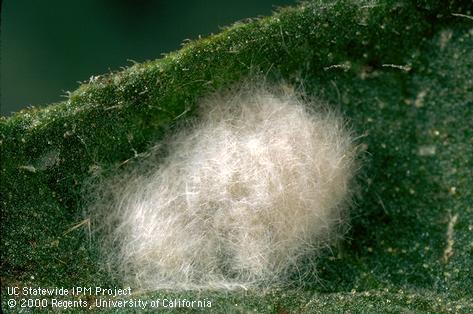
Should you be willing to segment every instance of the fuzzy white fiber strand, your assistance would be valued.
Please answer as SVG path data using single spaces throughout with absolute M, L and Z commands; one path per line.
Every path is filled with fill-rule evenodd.
M 108 236 L 110 248 L 109 261 L 128 282 L 145 289 L 191 289 L 248 287 L 261 284 L 277 284 L 285 281 L 303 260 L 336 237 L 351 195 L 350 186 L 354 170 L 354 151 L 352 138 L 339 116 L 325 109 L 310 111 L 307 105 L 297 93 L 261 87 L 241 88 L 215 94 L 201 101 L 199 122 L 188 130 L 174 137 L 169 154 L 160 165 L 153 167 L 144 174 L 129 177 L 125 186 L 112 186 L 108 188 L 116 191 L 113 204 L 108 206 L 107 214 L 110 223 Z

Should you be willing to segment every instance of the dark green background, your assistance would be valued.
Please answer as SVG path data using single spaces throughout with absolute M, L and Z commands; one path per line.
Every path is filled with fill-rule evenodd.
M 244 18 L 270 14 L 275 7 L 293 4 L 295 0 L 242 0 L 222 1 L 214 0 L 198 1 L 122 0 L 55 0 L 41 1 L 19 0 L 6 0 L 2 6 L 1 35 L 1 115 L 7 115 L 29 105 L 39 105 L 64 100 L 67 92 L 74 90 L 79 86 L 78 81 L 86 81 L 92 76 L 118 70 L 124 66 L 129 66 L 134 61 L 139 62 L 160 58 L 162 54 L 178 49 L 184 39 L 196 39 L 200 35 L 204 36 L 217 32 L 222 27 Z

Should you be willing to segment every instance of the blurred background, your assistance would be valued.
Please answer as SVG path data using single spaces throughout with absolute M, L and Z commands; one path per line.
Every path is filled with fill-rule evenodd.
M 0 97 L 0 113 L 5 116 L 30 105 L 41 105 L 61 101 L 66 93 L 75 89 L 79 86 L 78 82 L 88 80 L 90 76 L 117 70 L 133 63 L 160 58 L 161 54 L 177 50 L 185 39 L 192 39 L 218 32 L 220 28 L 242 19 L 270 14 L 277 7 L 294 4 L 295 0 L 201 0 L 67 0 L 32 1 L 28 0 L 6 0 L 1 4 Z

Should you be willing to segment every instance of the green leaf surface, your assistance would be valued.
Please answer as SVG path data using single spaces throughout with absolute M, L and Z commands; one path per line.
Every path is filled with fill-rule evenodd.
M 3 290 L 8 286 L 30 287 L 121 286 L 100 268 L 97 239 L 89 234 L 90 221 L 84 213 L 88 199 L 84 192 L 98 174 L 106 176 L 122 171 L 179 125 L 180 121 L 193 115 L 196 102 L 203 95 L 251 76 L 264 75 L 270 80 L 303 87 L 307 93 L 338 109 L 348 118 L 364 152 L 359 195 L 350 216 L 351 228 L 343 244 L 318 258 L 318 279 L 308 279 L 296 286 L 227 292 L 179 292 L 159 291 L 147 294 L 136 292 L 133 297 L 144 299 L 182 298 L 211 300 L 213 312 L 373 312 L 473 312 L 473 3 L 469 1 L 392 1 L 388 0 L 354 1 L 313 0 L 291 8 L 281 9 L 272 16 L 234 25 L 211 37 L 192 42 L 159 60 L 134 65 L 120 72 L 93 77 L 75 91 L 63 102 L 39 108 L 29 108 L 0 121 L 1 179 L 1 277 Z M 92 304 L 97 296 L 89 296 L 86 300 Z M 7 309 L 6 298 L 2 298 L 2 308 Z

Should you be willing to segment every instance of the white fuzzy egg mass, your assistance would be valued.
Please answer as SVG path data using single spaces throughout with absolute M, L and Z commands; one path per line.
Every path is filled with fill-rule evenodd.
M 247 287 L 285 283 L 307 258 L 332 242 L 340 233 L 352 193 L 352 181 L 355 169 L 355 150 L 352 137 L 340 115 L 311 101 L 304 101 L 300 94 L 279 88 L 261 86 L 248 88 L 249 84 L 211 95 L 200 102 L 198 122 L 172 138 L 168 156 L 160 163 L 137 175 L 130 175 L 126 181 L 106 187 L 114 193 L 113 201 L 106 206 L 100 205 L 107 218 L 97 222 L 105 225 L 108 262 L 127 283 L 146 289 L 194 289 Z

